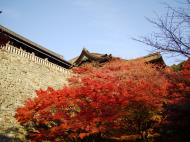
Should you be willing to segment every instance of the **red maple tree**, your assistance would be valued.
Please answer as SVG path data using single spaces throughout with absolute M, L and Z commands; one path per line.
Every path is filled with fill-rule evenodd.
M 17 109 L 16 118 L 28 131 L 28 136 L 31 140 L 38 141 L 44 140 L 59 141 L 70 140 L 85 137 L 92 134 L 99 133 L 105 134 L 115 129 L 124 128 L 132 133 L 140 133 L 154 127 L 154 122 L 158 119 L 162 119 L 163 105 L 168 94 L 168 82 L 164 75 L 153 66 L 145 63 L 136 61 L 127 62 L 119 59 L 115 59 L 110 62 L 103 65 L 89 64 L 73 69 L 74 74 L 72 78 L 69 79 L 69 85 L 59 90 L 55 90 L 50 87 L 46 90 L 40 90 L 36 91 L 37 95 L 34 99 L 29 99 L 24 106 Z
M 170 83 L 169 84 L 167 100 L 168 100 L 166 104 L 165 105 L 165 112 L 166 116 L 164 121 L 162 121 L 162 126 L 161 130 L 162 138 L 166 141 L 188 141 L 190 140 L 189 133 L 189 129 L 190 125 L 189 121 L 190 117 L 190 90 L 190 59 L 189 59 L 183 63 L 181 69 L 178 71 L 174 71 L 166 72 L 166 76 L 167 76 Z

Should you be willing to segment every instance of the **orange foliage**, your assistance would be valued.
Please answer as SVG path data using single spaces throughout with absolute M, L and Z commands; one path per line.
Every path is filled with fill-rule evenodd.
M 146 124 L 152 121 L 153 116 L 158 114 L 160 115 L 163 109 L 163 104 L 166 100 L 168 86 L 168 82 L 162 73 L 157 70 L 154 66 L 140 62 L 129 62 L 118 60 L 114 60 L 100 67 L 95 67 L 92 65 L 87 65 L 82 67 L 74 68 L 75 75 L 69 79 L 70 85 L 59 90 L 54 90 L 53 88 L 49 88 L 45 91 L 41 90 L 36 91 L 37 95 L 33 100 L 28 100 L 23 107 L 17 108 L 16 118 L 20 123 L 28 129 L 29 134 L 29 138 L 35 141 L 48 140 L 61 141 L 76 138 L 83 138 L 94 133 L 105 133 L 113 129 L 124 127 L 128 129 L 135 129 L 135 131 L 142 131 L 148 129 Z
M 157 141 L 189 141 L 190 139 L 189 132 L 190 122 L 189 124 L 190 114 L 190 64 L 190 60 L 187 60 L 187 61 L 183 63 L 181 68 L 180 70 L 175 72 L 171 70 L 166 72 L 166 76 L 167 76 L 169 82 L 168 91 L 167 101 L 165 104 L 164 111 L 165 117 L 164 121 L 162 121 L 160 130 L 161 134 L 161 138 Z

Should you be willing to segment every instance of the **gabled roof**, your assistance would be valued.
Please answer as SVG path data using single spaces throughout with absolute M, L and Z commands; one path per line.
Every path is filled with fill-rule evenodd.
M 91 53 L 86 49 L 84 48 L 81 53 L 80 56 L 74 58 L 68 61 L 75 66 L 79 66 L 83 64 L 84 63 L 90 62 L 94 61 L 100 63 L 109 61 L 113 59 L 114 58 L 118 58 L 116 57 L 112 57 L 112 56 L 110 53 L 109 55 L 107 54 Z M 127 61 L 131 61 L 140 60 L 145 62 L 148 63 L 158 64 L 162 66 L 166 66 L 162 57 L 160 53 L 156 52 L 158 53 L 149 54 L 149 55 L 134 59 L 128 60 L 124 60 Z
M 0 33 L 7 37 L 8 37 L 9 41 L 12 42 L 13 46 L 15 44 L 21 46 L 18 48 L 23 48 L 27 51 L 33 52 L 39 56 L 43 58 L 48 58 L 48 60 L 65 68 L 70 68 L 72 65 L 70 63 L 63 59 L 63 56 L 60 55 L 40 45 L 35 43 L 28 39 L 8 29 L 1 25 L 0 26 Z
M 80 56 L 74 58 L 68 61 L 71 63 L 75 66 L 80 66 L 83 62 L 90 61 L 95 61 L 100 63 L 108 61 L 112 59 L 112 55 L 111 54 L 107 55 L 107 54 L 91 53 L 85 48 L 84 47 L 80 55 Z
M 164 61 L 160 53 L 158 52 L 154 53 L 153 53 L 146 56 L 141 57 L 134 59 L 131 60 L 141 60 L 147 63 L 159 64 L 165 66 L 166 66 Z

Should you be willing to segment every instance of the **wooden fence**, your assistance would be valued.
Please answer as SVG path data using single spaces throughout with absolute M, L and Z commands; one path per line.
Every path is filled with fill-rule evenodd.
M 37 56 L 36 57 L 34 53 L 30 53 L 25 51 L 21 48 L 18 48 L 13 46 L 9 44 L 4 45 L 6 46 L 1 46 L 0 49 L 8 52 L 9 53 L 15 54 L 21 56 L 30 60 L 38 64 L 40 64 L 48 67 L 52 69 L 57 70 L 61 72 L 65 73 L 69 75 L 71 74 L 71 71 L 60 66 L 53 63 L 49 62 L 47 58 L 45 59 L 41 58 Z

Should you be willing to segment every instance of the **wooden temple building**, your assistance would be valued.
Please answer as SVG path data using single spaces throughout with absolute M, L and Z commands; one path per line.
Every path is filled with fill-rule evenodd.
M 21 49 L 29 53 L 36 54 L 34 55 L 42 59 L 46 59 L 50 62 L 62 68 L 69 69 L 73 67 L 79 66 L 85 63 L 95 62 L 99 63 L 103 63 L 111 61 L 114 57 L 110 54 L 103 54 L 95 53 L 91 53 L 86 49 L 84 48 L 79 56 L 72 59 L 68 61 L 64 60 L 62 56 L 44 47 L 43 47 L 20 35 L 0 25 L 0 48 L 8 44 L 15 47 L 16 48 Z M 160 53 L 154 53 L 146 56 L 134 59 L 132 60 L 141 60 L 147 63 L 158 64 L 162 66 L 166 66 L 165 65 L 164 61 Z M 128 61 L 130 60 L 125 60 Z
M 80 55 L 79 56 L 74 58 L 68 61 L 74 66 L 79 66 L 86 63 L 96 62 L 99 63 L 103 63 L 108 62 L 115 58 L 116 58 L 118 57 L 113 57 L 110 53 L 109 55 L 107 54 L 91 53 L 85 48 L 84 47 Z M 166 66 L 164 61 L 160 53 L 158 51 L 157 53 L 149 54 L 149 55 L 134 59 L 128 60 L 123 59 L 123 60 L 128 61 L 144 61 L 145 63 L 149 63 L 158 65 L 162 66 Z
M 56 53 L 42 46 L 37 44 L 26 38 L 4 27 L 0 25 L 0 46 L 3 45 L 7 44 L 7 43 L 19 49 L 25 50 L 27 52 L 35 54 L 35 56 L 39 57 L 43 59 L 48 59 L 48 61 L 53 63 L 66 69 L 71 68 L 72 65 L 67 61 L 63 59 L 63 56 Z

